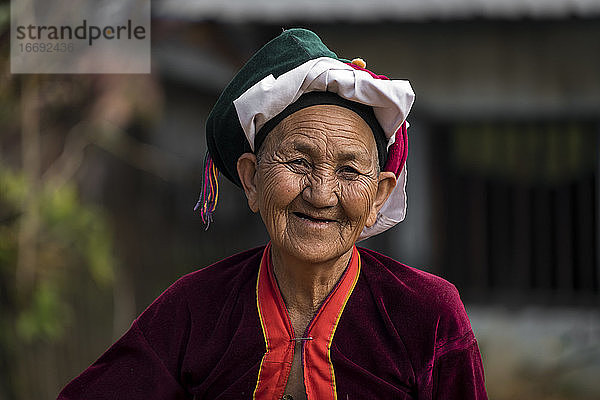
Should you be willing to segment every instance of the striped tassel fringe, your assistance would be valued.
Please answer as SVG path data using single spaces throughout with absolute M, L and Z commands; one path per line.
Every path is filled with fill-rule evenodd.
M 208 230 L 210 224 L 213 220 L 213 214 L 217 205 L 219 191 L 218 184 L 218 170 L 209 152 L 207 151 L 204 163 L 204 176 L 203 185 L 199 200 L 194 208 L 194 211 L 200 210 L 201 219 L 206 226 L 205 230 Z

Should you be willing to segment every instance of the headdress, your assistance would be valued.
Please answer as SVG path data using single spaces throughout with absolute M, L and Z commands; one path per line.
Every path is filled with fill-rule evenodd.
M 260 49 L 242 68 L 224 90 L 210 114 L 206 123 L 207 153 L 205 161 L 205 178 L 201 195 L 197 206 L 205 223 L 211 223 L 218 196 L 218 171 L 237 185 L 241 186 L 237 171 L 237 160 L 243 153 L 255 151 L 269 131 L 285 116 L 301 108 L 316 104 L 338 104 L 351 109 L 359 114 L 373 130 L 378 147 L 382 170 L 395 172 L 398 184 L 378 214 L 376 222 L 372 227 L 364 229 L 359 239 L 364 239 L 388 229 L 404 219 L 406 208 L 406 160 L 408 145 L 406 117 L 414 101 L 414 92 L 407 80 L 393 80 L 365 69 L 366 64 L 360 59 L 352 61 L 340 58 L 325 46 L 316 34 L 306 29 L 291 29 L 285 31 Z M 380 157 L 387 152 L 387 157 Z

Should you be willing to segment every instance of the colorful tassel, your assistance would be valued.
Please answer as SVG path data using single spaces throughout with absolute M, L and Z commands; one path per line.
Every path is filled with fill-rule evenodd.
M 203 185 L 199 200 L 194 208 L 194 211 L 200 209 L 201 218 L 206 227 L 205 229 L 208 230 L 210 224 L 213 220 L 213 214 L 217 205 L 219 192 L 218 181 L 218 170 L 209 152 L 207 151 L 204 163 L 204 176 Z

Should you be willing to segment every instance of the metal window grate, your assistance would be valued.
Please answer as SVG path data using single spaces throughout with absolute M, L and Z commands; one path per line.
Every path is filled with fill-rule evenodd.
M 535 302 L 561 304 L 593 304 L 600 298 L 597 248 L 598 188 L 598 127 L 593 123 L 545 122 L 541 123 L 469 123 L 443 127 L 445 133 L 438 142 L 434 180 L 441 200 L 437 204 L 437 223 L 439 258 L 436 264 L 441 267 L 441 274 L 456 284 L 469 301 Z

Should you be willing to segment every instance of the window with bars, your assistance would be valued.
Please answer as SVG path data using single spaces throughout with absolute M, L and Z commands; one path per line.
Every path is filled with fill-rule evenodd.
M 594 304 L 599 300 L 598 219 L 599 128 L 597 123 L 575 122 L 506 123 L 471 122 L 441 126 L 436 131 L 436 143 L 434 172 L 435 214 L 439 272 L 457 285 L 467 300 L 486 302 L 524 302 L 562 304 Z

